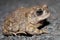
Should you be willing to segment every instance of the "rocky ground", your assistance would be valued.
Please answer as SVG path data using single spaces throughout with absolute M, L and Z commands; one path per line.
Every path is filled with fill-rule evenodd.
M 60 0 L 0 0 L 0 40 L 60 40 Z M 5 17 L 5 16 L 9 14 L 9 12 L 10 12 L 17 8 L 22 6 L 27 7 L 37 5 L 40 4 L 47 4 L 49 7 L 49 9 L 51 13 L 51 15 L 48 19 L 48 21 L 51 23 L 43 28 L 43 29 L 47 28 L 49 33 L 49 34 L 36 35 L 30 36 L 23 36 L 25 35 L 19 36 L 20 35 L 16 36 L 8 36 L 8 37 L 3 35 L 2 32 L 2 24 Z

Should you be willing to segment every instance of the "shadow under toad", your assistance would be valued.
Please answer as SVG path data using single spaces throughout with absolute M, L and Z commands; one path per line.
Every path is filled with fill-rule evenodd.
M 39 26 L 38 29 L 40 29 L 44 28 L 44 27 L 49 25 L 50 23 L 50 22 L 46 20 L 48 19 L 45 19 L 42 26 Z

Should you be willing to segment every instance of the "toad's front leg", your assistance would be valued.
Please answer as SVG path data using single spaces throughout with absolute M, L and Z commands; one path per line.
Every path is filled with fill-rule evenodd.
M 37 34 L 48 33 L 46 30 L 40 30 L 35 27 L 34 27 L 30 26 L 32 27 L 27 27 L 27 33 L 35 35 L 33 34 Z

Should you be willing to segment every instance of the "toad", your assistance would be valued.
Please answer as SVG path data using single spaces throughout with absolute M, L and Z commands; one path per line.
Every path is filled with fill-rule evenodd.
M 38 34 L 47 33 L 45 30 L 41 30 L 41 28 L 39 31 L 38 27 L 42 25 L 43 20 L 48 18 L 50 15 L 50 11 L 49 13 L 48 7 L 45 3 L 44 5 L 40 5 L 31 7 L 25 7 L 17 8 L 15 11 L 11 12 L 11 14 L 6 17 L 4 21 L 3 28 L 3 33 L 8 35 L 13 34 L 15 35 L 19 33 L 24 33 L 24 34 L 28 33 L 34 35 Z

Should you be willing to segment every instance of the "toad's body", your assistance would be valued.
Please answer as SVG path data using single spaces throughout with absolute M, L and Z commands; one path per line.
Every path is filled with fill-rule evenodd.
M 32 34 L 40 34 L 46 32 L 44 30 L 40 30 L 36 28 L 42 25 L 42 23 L 38 23 L 41 21 L 49 17 L 50 14 L 46 5 L 41 5 L 43 6 L 38 6 L 27 8 L 19 8 L 13 12 L 12 13 L 11 15 L 7 16 L 5 20 L 4 19 L 3 32 L 5 34 L 15 34 L 15 35 L 19 33 L 25 33 L 26 35 L 26 32 Z

